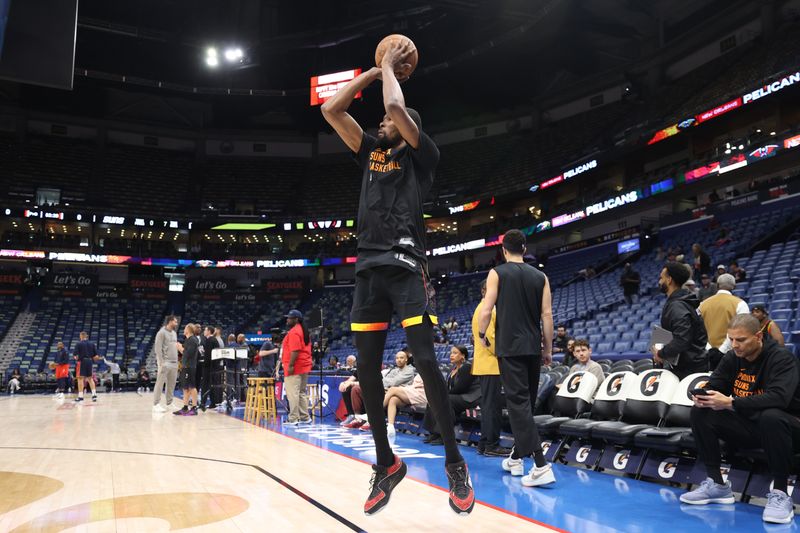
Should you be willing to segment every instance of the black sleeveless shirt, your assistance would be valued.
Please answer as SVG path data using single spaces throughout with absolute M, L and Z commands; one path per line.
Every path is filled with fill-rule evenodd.
M 529 355 L 540 356 L 542 352 L 542 336 L 541 319 L 542 301 L 546 278 L 544 274 L 532 266 L 524 263 L 509 262 L 494 268 L 499 278 L 499 283 L 496 307 L 496 353 L 498 357 Z

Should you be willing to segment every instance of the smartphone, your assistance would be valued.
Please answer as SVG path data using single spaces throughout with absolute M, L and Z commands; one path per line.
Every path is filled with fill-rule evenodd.
M 710 391 L 703 388 L 695 388 L 690 391 L 690 394 L 694 396 L 708 396 Z

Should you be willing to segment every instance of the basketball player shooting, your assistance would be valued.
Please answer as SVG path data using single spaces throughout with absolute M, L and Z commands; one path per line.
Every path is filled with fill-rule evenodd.
M 321 107 L 324 117 L 354 154 L 363 174 L 359 205 L 357 231 L 358 251 L 354 299 L 351 319 L 358 356 L 358 374 L 376 448 L 377 463 L 373 468 L 370 493 L 363 510 L 368 515 L 378 512 L 387 504 L 393 489 L 406 475 L 406 465 L 391 449 L 384 420 L 383 403 L 384 391 L 381 379 L 382 356 L 393 309 L 399 315 L 418 371 L 422 378 L 429 405 L 441 431 L 446 453 L 445 467 L 449 483 L 449 504 L 457 514 L 469 514 L 474 506 L 474 494 L 467 467 L 456 443 L 446 385 L 436 360 L 433 339 L 433 324 L 438 323 L 430 293 L 424 241 L 423 202 L 431 187 L 440 153 L 432 139 L 421 130 L 421 119 L 416 111 L 405 106 L 405 99 L 396 72 L 408 73 L 411 69 L 408 60 L 416 51 L 408 38 L 395 39 L 387 46 L 379 66 L 366 71 L 346 85 Z M 376 137 L 366 133 L 347 111 L 356 94 L 377 80 L 381 80 L 385 113 Z

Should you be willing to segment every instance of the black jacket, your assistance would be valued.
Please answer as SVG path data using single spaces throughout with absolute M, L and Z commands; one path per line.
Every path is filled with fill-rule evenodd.
M 448 387 L 448 392 L 453 395 L 460 395 L 465 402 L 477 402 L 480 398 L 480 382 L 478 378 L 472 375 L 471 371 L 472 367 L 470 363 L 466 362 L 459 368 L 455 376 L 448 375 L 447 383 Z
M 207 338 L 203 338 L 202 342 L 203 352 L 200 357 L 199 362 L 201 365 L 205 365 L 211 363 L 211 354 L 213 349 L 219 348 L 219 346 L 216 338 L 212 336 Z
M 182 366 L 185 368 L 197 368 L 198 364 L 199 350 L 200 345 L 199 340 L 196 336 L 187 337 L 183 344 L 184 350 L 182 358 Z
M 698 297 L 685 289 L 678 289 L 667 300 L 661 314 L 661 327 L 673 334 L 673 340 L 662 348 L 660 357 L 671 364 L 673 372 L 681 378 L 695 372 L 703 372 L 708 370 L 708 356 L 706 352 L 707 334 L 703 320 L 698 311 L 700 301 Z
M 800 413 L 800 366 L 797 359 L 785 348 L 780 346 L 770 338 L 765 338 L 760 358 L 763 358 L 753 387 L 764 392 L 750 396 L 735 398 L 734 409 L 745 416 L 753 416 L 759 411 L 771 408 L 781 409 L 796 416 Z M 723 357 L 705 387 L 728 395 L 732 394 L 734 383 L 744 362 L 730 350 Z
M 633 295 L 638 294 L 641 281 L 639 273 L 632 269 L 624 270 L 620 280 L 620 284 L 623 288 L 624 295 Z

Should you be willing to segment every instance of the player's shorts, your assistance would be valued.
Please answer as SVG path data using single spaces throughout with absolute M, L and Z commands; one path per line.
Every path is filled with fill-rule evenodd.
M 196 379 L 197 369 L 192 367 L 185 367 L 181 368 L 179 377 L 180 381 L 180 386 L 182 390 L 191 389 L 196 388 Z
M 424 274 L 397 266 L 378 266 L 360 271 L 356 274 L 355 289 L 351 314 L 351 329 L 355 332 L 380 331 L 388 330 L 393 310 L 396 312 L 404 328 L 422 324 L 426 314 L 433 324 L 438 324 L 433 297 L 434 292 Z
M 69 364 L 61 364 L 56 366 L 55 375 L 56 379 L 69 378 Z
M 93 358 L 80 358 L 80 366 L 79 375 L 82 377 L 92 377 L 93 373 Z

